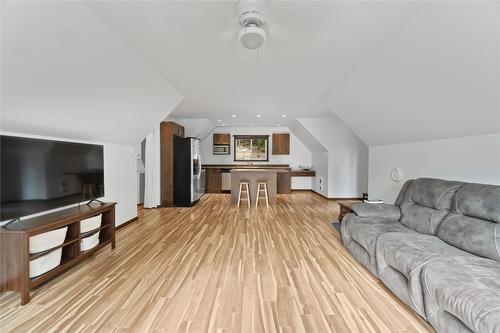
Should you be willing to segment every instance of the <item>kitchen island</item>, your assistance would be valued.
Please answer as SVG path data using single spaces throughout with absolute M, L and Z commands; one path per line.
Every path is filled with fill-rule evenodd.
M 248 164 L 250 163 L 243 164 L 203 164 L 201 168 L 206 170 L 206 193 L 231 193 L 231 182 L 230 177 L 232 169 L 280 169 L 288 172 L 277 172 L 277 194 L 287 194 L 291 193 L 291 169 L 288 164 Z
M 272 205 L 276 203 L 277 185 L 277 173 L 289 173 L 289 169 L 267 168 L 235 168 L 231 170 L 231 203 L 236 205 L 238 200 L 239 184 L 242 180 L 250 183 L 249 187 L 251 204 L 255 206 L 255 202 L 257 193 L 257 182 L 262 181 L 267 182 L 269 204 Z

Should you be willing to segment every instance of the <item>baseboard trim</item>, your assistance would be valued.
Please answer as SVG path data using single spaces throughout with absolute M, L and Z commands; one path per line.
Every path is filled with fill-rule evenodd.
M 361 197 L 354 197 L 350 198 L 340 197 L 336 197 L 332 198 L 328 198 L 329 200 L 344 201 L 358 200 L 361 201 L 364 199 Z
M 311 190 L 313 193 L 327 200 L 329 200 L 329 198 L 324 195 L 323 194 L 313 190 Z
M 138 216 L 135 217 L 121 224 L 114 229 L 117 230 L 118 230 L 126 226 L 131 224 L 133 222 L 138 220 Z

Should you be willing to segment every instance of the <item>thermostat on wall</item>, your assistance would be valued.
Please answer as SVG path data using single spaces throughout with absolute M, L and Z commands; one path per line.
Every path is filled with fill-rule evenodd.
M 395 168 L 391 170 L 391 178 L 393 181 L 398 182 L 402 180 L 403 178 L 403 170 L 399 168 Z

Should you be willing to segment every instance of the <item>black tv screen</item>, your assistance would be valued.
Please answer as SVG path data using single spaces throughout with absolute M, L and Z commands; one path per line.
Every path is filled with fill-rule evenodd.
M 0 139 L 1 167 L 1 188 L 0 221 L 3 221 L 90 200 L 104 196 L 104 176 L 103 145 L 96 145 L 1 135 Z

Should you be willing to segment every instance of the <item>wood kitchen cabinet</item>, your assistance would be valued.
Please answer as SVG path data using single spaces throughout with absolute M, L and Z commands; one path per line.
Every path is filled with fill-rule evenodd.
M 288 172 L 278 172 L 277 175 L 277 193 L 280 194 L 289 194 L 292 192 L 291 189 L 291 174 L 288 170 Z
M 174 123 L 175 124 L 174 128 L 174 132 L 173 134 L 178 136 L 180 137 L 184 137 L 184 127 Z
M 230 134 L 228 133 L 214 133 L 213 136 L 213 144 L 216 145 L 229 145 L 230 143 Z
M 273 133 L 272 138 L 272 154 L 275 155 L 289 155 L 290 153 L 290 134 L 288 133 Z
M 175 122 L 168 121 L 160 123 L 160 165 L 161 163 L 160 172 L 160 185 L 161 207 L 169 207 L 173 206 L 173 136 L 184 137 L 184 128 Z
M 205 177 L 206 185 L 206 193 L 221 193 L 222 191 L 222 169 L 220 168 L 206 168 L 206 179 Z

